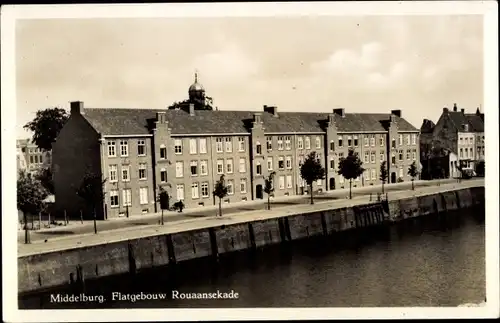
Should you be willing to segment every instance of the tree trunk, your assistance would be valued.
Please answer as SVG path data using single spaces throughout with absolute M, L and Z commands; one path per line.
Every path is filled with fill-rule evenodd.
M 94 207 L 93 214 L 94 226 L 94 230 L 95 234 L 97 234 L 97 230 L 96 219 L 96 211 Z
M 162 208 L 161 213 L 161 225 L 164 225 L 164 211 Z
M 270 210 L 271 209 L 270 204 L 270 196 L 268 193 L 268 210 Z
M 222 216 L 222 211 L 221 202 L 222 198 L 219 198 L 219 216 Z
M 24 222 L 25 236 L 25 243 L 28 244 L 29 242 L 29 233 L 28 229 L 27 216 L 26 212 L 23 212 L 24 221 L 22 222 Z
M 313 193 L 313 185 L 311 182 L 310 187 L 310 191 L 311 205 L 314 204 Z
M 412 178 L 411 182 L 412 180 L 412 190 L 414 190 L 414 179 Z
M 385 181 L 383 181 L 382 184 L 382 194 L 384 194 L 385 193 L 384 188 Z
M 350 182 L 350 186 L 349 189 L 350 187 L 349 194 L 349 199 L 352 199 L 352 179 L 351 178 L 349 184 Z

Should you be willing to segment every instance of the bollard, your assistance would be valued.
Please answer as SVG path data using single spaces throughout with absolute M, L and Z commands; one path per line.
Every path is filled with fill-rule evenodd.
M 69 222 L 67 218 L 67 214 L 65 209 L 64 211 L 64 215 L 65 227 Z
M 82 210 L 80 210 L 80 214 L 81 224 L 83 224 L 83 214 Z

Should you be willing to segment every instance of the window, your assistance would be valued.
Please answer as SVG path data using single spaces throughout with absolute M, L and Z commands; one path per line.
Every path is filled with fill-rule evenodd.
M 403 159 L 403 150 L 399 150 L 399 161 L 402 161 Z
M 122 192 L 122 196 L 123 206 L 131 206 L 131 189 L 124 189 Z
M 200 175 L 207 175 L 208 173 L 208 161 L 206 160 L 201 160 L 200 163 Z
M 348 136 L 347 143 L 348 147 L 351 147 L 352 145 L 352 137 L 350 136 Z
M 207 139 L 205 138 L 200 138 L 199 141 L 199 150 L 200 154 L 204 154 L 207 153 Z
M 107 146 L 108 144 L 108 157 L 116 157 L 116 142 L 114 141 L 108 141 Z
M 266 137 L 266 147 L 268 151 L 271 151 L 272 149 L 272 137 L 268 137 L 270 136 Z
M 145 180 L 147 177 L 147 168 L 146 163 L 140 163 L 139 166 L 139 171 L 138 176 L 139 174 L 139 180 Z
M 174 144 L 174 150 L 175 154 L 182 154 L 182 140 L 180 139 L 175 139 Z
M 226 173 L 231 174 L 229 173 L 233 173 L 233 159 L 227 159 L 226 162 Z
M 416 150 L 413 150 L 412 154 L 412 158 L 415 162 L 416 158 Z
M 146 155 L 145 142 L 145 140 L 138 140 L 138 154 L 139 156 L 143 156 Z
M 281 136 L 279 136 L 277 140 L 277 144 L 278 150 L 283 150 L 283 137 Z
M 228 195 L 233 195 L 234 193 L 234 181 L 232 180 L 228 180 L 227 183 L 227 191 Z
M 338 155 L 339 159 L 344 157 L 344 153 L 342 152 L 338 153 Z
M 376 153 L 377 152 L 373 151 L 371 153 L 371 159 L 370 157 L 371 163 L 375 163 L 376 161 Z
M 471 146 L 469 149 L 470 157 L 473 158 L 473 149 Z
M 223 147 L 222 138 L 218 137 L 217 139 L 216 137 L 216 152 L 218 153 L 222 153 L 223 151 Z
M 330 161 L 330 169 L 334 170 L 335 168 L 335 162 L 333 158 L 331 158 Z
M 399 136 L 399 140 L 398 145 L 403 145 L 403 136 L 401 133 Z
M 176 187 L 177 200 L 182 201 L 180 200 L 184 200 L 184 185 L 182 184 L 177 184 Z
M 118 181 L 117 176 L 117 165 L 110 165 L 109 168 L 109 179 L 110 183 L 113 183 Z
M 311 148 L 310 137 L 305 137 L 305 149 L 309 149 Z
M 271 170 L 269 171 L 273 170 L 273 159 L 272 157 L 268 157 L 267 162 L 267 166 L 268 170 Z
M 463 148 L 460 148 L 460 158 L 463 158 Z
M 262 167 L 260 162 L 258 160 L 256 163 L 256 174 L 258 175 L 262 175 Z
M 370 144 L 373 148 L 375 145 L 375 135 L 371 135 L 370 140 Z
M 468 150 L 469 149 L 465 148 L 465 158 L 466 158 L 470 157 L 468 155 Z
M 368 163 L 369 161 L 369 153 L 368 151 L 364 153 L 364 163 Z
M 392 148 L 396 148 L 396 141 L 393 137 L 391 145 Z
M 354 146 L 357 147 L 358 147 L 359 143 L 358 136 L 356 135 L 354 135 Z
M 335 149 L 335 144 L 333 140 L 331 140 L 330 143 L 330 151 L 334 151 Z
M 391 157 L 391 163 L 394 164 L 396 163 L 396 157 L 394 152 L 392 152 Z
M 377 179 L 376 174 L 376 169 L 371 169 L 371 178 L 372 180 L 376 180 Z
M 198 162 L 196 161 L 191 161 L 190 163 L 190 167 L 191 175 L 193 176 L 197 176 L 198 174 Z
M 241 179 L 240 182 L 240 192 L 242 193 L 246 193 L 246 179 Z
M 302 165 L 304 161 L 304 157 L 305 156 L 301 155 L 299 157 L 299 165 Z
M 110 193 L 110 204 L 111 208 L 115 208 L 119 206 L 118 195 L 118 191 L 116 190 L 111 190 Z
M 363 175 L 362 175 L 365 180 L 370 180 L 370 171 L 369 169 L 365 169 L 363 173 Z
M 30 158 L 29 157 L 30 163 L 34 163 L 34 159 L 32 155 L 29 156 Z
M 196 139 L 191 139 L 189 140 L 190 146 L 190 154 L 196 154 L 197 152 L 197 144 Z
M 406 153 L 407 160 L 410 160 L 411 158 L 410 150 L 407 150 Z
M 404 176 L 403 169 L 401 166 L 399 169 L 399 177 L 402 178 Z
M 292 188 L 293 186 L 292 180 L 292 176 L 291 175 L 287 175 L 286 178 L 286 187 L 288 188 Z
M 230 137 L 226 137 L 225 140 L 225 148 L 226 152 L 232 152 L 232 138 Z
M 415 145 L 416 145 L 417 134 L 416 136 L 416 134 L 412 134 L 412 144 Z
M 148 188 L 146 187 L 142 187 L 139 189 L 140 203 L 141 205 L 148 204 Z
M 410 145 L 411 141 L 410 140 L 410 134 L 406 134 L 406 145 Z
M 160 182 L 165 183 L 167 180 L 167 173 L 165 169 L 163 167 L 160 171 Z
M 284 157 L 282 156 L 280 156 L 278 160 L 278 168 L 280 169 L 284 169 Z
M 384 157 L 385 153 L 386 152 L 382 151 L 380 153 L 380 161 L 382 162 L 386 159 Z
M 239 172 L 241 173 L 245 173 L 246 171 L 246 162 L 245 158 L 240 158 L 239 161 Z
M 292 163 L 291 156 L 286 156 L 286 168 L 288 169 L 292 169 Z
M 160 145 L 160 159 L 166 159 L 167 157 L 167 150 L 165 146 L 166 145 L 161 144 L 163 145 Z
M 199 198 L 199 187 L 198 183 L 192 183 L 191 188 L 192 195 L 192 199 L 196 199 Z
M 245 137 L 238 137 L 238 145 L 239 149 L 238 147 L 239 152 L 244 152 L 245 150 Z
M 279 175 L 279 189 L 284 189 L 285 187 L 285 176 L 281 175 L 280 177 Z
M 182 161 L 180 162 L 176 162 L 176 177 L 178 178 L 183 177 L 183 163 Z
M 317 136 L 316 137 L 315 141 L 316 143 L 316 149 L 320 149 L 321 147 L 321 137 Z
M 304 148 L 304 144 L 303 139 L 302 137 L 298 137 L 297 142 L 298 149 L 302 149 Z
M 463 143 L 463 139 L 465 138 L 461 137 L 459 139 L 461 146 Z
M 261 145 L 260 142 L 257 142 L 256 145 L 256 153 L 257 155 L 261 155 L 262 153 Z
M 121 141 L 120 142 L 120 155 L 123 156 L 128 156 L 128 141 L 124 140 L 123 140 Z
M 224 161 L 222 159 L 218 159 L 217 162 L 217 174 L 223 174 L 224 170 Z
M 344 183 L 344 177 L 341 175 L 339 175 L 339 183 L 342 184 Z
M 364 141 L 364 146 L 367 147 L 369 146 L 369 139 L 367 135 L 365 135 L 363 139 Z
M 466 137 L 465 139 L 465 143 L 467 146 L 468 143 L 468 139 L 470 138 Z
M 128 165 L 123 165 L 122 168 L 122 181 L 126 182 L 130 181 L 130 166 Z
M 286 136 L 285 139 L 285 149 L 287 150 L 291 150 L 291 138 L 290 136 Z
M 339 147 L 343 147 L 343 140 L 342 136 L 339 136 L 338 139 L 338 145 Z
M 208 184 L 209 183 L 205 182 L 201 184 L 201 193 L 202 197 L 209 197 Z
M 381 147 L 385 146 L 385 142 L 384 135 L 380 135 L 379 139 L 380 145 Z

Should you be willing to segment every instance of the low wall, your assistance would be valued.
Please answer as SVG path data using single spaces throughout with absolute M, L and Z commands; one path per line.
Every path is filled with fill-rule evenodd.
M 214 257 L 234 251 L 258 248 L 315 236 L 327 235 L 336 232 L 403 220 L 409 218 L 484 204 L 484 187 L 475 187 L 442 193 L 368 204 L 311 213 L 291 215 L 270 219 L 224 226 L 218 226 L 195 230 L 132 240 L 27 256 L 18 258 L 19 293 L 25 293 L 66 284 L 75 281 L 126 273 L 135 273 L 143 269 L 175 263 L 208 256 Z

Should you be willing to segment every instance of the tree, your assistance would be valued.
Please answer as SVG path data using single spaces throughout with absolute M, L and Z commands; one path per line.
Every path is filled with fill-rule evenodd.
M 380 166 L 380 176 L 379 178 L 382 183 L 382 194 L 384 194 L 384 184 L 387 182 L 389 175 L 387 168 L 387 164 L 386 161 L 383 161 Z
M 362 175 L 365 170 L 362 166 L 363 162 L 359 159 L 358 154 L 354 152 L 351 148 L 348 153 L 347 157 L 342 157 L 339 161 L 338 174 L 343 176 L 345 179 L 349 180 L 349 198 L 352 199 L 352 180 Z
M 24 129 L 29 130 L 33 133 L 32 141 L 40 148 L 46 151 L 52 150 L 52 145 L 55 141 L 60 131 L 63 127 L 69 117 L 66 111 L 63 109 L 55 107 L 37 111 L 35 118 L 31 121 L 24 125 Z
M 52 170 L 50 166 L 42 168 L 36 173 L 35 178 L 40 181 L 43 186 L 48 192 L 49 194 L 53 194 L 55 193 Z
M 320 161 L 317 157 L 316 152 L 312 151 L 307 157 L 301 166 L 300 171 L 301 176 L 306 182 L 310 189 L 311 204 L 314 204 L 313 195 L 313 183 L 318 180 L 325 178 L 325 170 L 322 166 Z
M 33 215 L 43 211 L 45 207 L 44 199 L 47 197 L 48 193 L 40 181 L 35 178 L 25 171 L 20 171 L 17 183 L 17 208 L 23 212 L 23 218 L 25 233 L 25 243 L 29 243 L 28 229 L 27 224 L 27 214 L 29 213 Z
M 216 182 L 215 187 L 213 192 L 214 196 L 218 197 L 219 199 L 219 216 L 222 216 L 222 211 L 221 202 L 224 197 L 228 195 L 228 188 L 225 184 L 224 175 L 221 175 L 220 179 Z
M 157 200 L 160 204 L 161 212 L 161 225 L 164 225 L 164 216 L 163 218 L 164 210 L 169 210 L 169 196 L 166 190 L 161 186 L 159 186 L 159 191 Z
M 479 161 L 476 166 L 476 175 L 480 177 L 484 177 L 485 175 L 485 161 Z
M 412 177 L 411 182 L 412 180 L 412 190 L 414 190 L 414 181 L 417 176 L 418 176 L 419 172 L 418 168 L 415 161 L 410 165 L 410 166 L 408 170 L 408 175 Z
M 265 181 L 264 192 L 267 194 L 268 198 L 268 210 L 272 209 L 271 208 L 270 201 L 270 197 L 274 194 L 274 190 L 273 181 L 275 174 L 274 170 L 273 172 L 271 172 L 269 176 Z
M 94 227 L 95 233 L 97 233 L 96 220 L 96 207 L 101 204 L 104 199 L 104 184 L 106 181 L 106 179 L 103 180 L 100 175 L 95 174 L 91 173 L 86 173 L 77 191 L 77 195 L 85 201 L 87 208 L 93 211 Z

